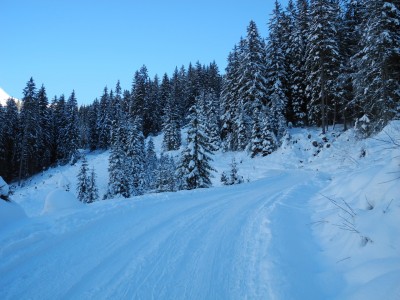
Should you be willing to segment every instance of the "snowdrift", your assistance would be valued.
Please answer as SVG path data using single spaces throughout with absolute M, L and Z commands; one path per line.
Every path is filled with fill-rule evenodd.
M 70 210 L 77 209 L 83 207 L 83 204 L 70 192 L 61 189 L 57 189 L 52 191 L 47 195 L 42 213 L 45 214 L 57 212 L 61 212 L 66 210 Z

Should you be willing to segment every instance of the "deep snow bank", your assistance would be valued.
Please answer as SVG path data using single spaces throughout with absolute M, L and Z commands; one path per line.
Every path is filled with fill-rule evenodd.
M 347 283 L 347 287 L 340 297 L 344 299 L 400 299 L 400 157 L 400 122 L 392 122 L 379 134 L 366 140 L 356 141 L 351 131 L 345 133 L 334 151 L 329 154 L 325 153 L 321 156 L 325 159 L 333 156 L 342 157 L 342 164 L 337 165 L 345 167 L 343 171 L 334 171 L 334 166 L 329 167 L 326 161 L 320 163 L 331 173 L 331 182 L 310 201 L 315 210 L 314 217 L 314 233 L 321 244 L 327 259 L 331 261 L 331 267 L 340 271 Z M 344 148 L 350 141 L 351 147 Z

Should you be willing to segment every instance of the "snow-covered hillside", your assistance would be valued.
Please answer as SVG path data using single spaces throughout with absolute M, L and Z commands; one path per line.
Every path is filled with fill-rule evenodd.
M 17 103 L 20 101 L 13 97 L 12 97 L 9 95 L 0 87 L 0 104 L 3 106 L 5 106 L 7 101 L 9 98 L 13 98 Z
M 101 201 L 88 205 L 65 205 L 65 201 L 77 201 L 73 196 L 61 195 L 64 205 L 57 205 L 54 190 L 69 186 L 71 193 L 75 192 L 79 165 L 58 167 L 34 176 L 21 187 L 14 187 L 12 198 L 17 204 L 2 203 L 0 210 L 11 211 L 18 204 L 26 213 L 16 213 L 0 229 L 0 299 L 91 298 L 180 299 L 399 299 L 400 295 L 400 178 L 400 122 L 394 122 L 380 134 L 367 140 L 357 141 L 352 131 L 332 130 L 322 137 L 316 129 L 292 129 L 280 149 L 268 157 L 250 159 L 246 153 L 216 153 L 213 167 L 218 171 L 213 179 L 213 188 L 171 193 L 151 194 L 135 198 Z M 108 152 L 87 154 L 89 166 L 94 166 L 101 196 L 106 192 L 108 176 Z M 244 184 L 226 187 L 220 184 L 221 173 L 228 170 L 233 157 L 238 163 L 239 173 L 246 180 Z M 160 151 L 161 140 L 161 135 L 155 139 L 156 148 Z

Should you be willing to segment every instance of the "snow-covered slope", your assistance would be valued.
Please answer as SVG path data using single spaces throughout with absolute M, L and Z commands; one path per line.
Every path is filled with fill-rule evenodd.
M 12 97 L 9 95 L 0 87 L 0 104 L 3 106 L 5 106 L 7 101 L 9 98 L 13 98 L 16 103 L 19 103 L 19 100 L 13 97 Z
M 74 208 L 45 210 L 46 196 L 61 184 L 74 192 L 79 165 L 58 167 L 35 176 L 14 191 L 13 200 L 23 207 L 29 218 L 17 218 L 5 228 L 0 228 L 0 299 L 93 298 L 184 299 L 398 299 L 400 276 L 400 197 L 399 190 L 400 146 L 392 144 L 399 141 L 400 123 L 393 122 L 379 136 L 363 141 L 356 141 L 352 132 L 331 131 L 323 137 L 314 129 L 292 129 L 285 142 L 279 150 L 268 157 L 251 159 L 244 153 L 217 153 L 214 157 L 214 166 L 218 171 L 213 180 L 214 188 L 172 193 L 152 194 L 134 198 L 102 201 Z M 96 168 L 100 194 L 104 194 L 107 186 L 108 152 L 87 154 L 89 165 Z M 238 186 L 222 187 L 219 181 L 222 171 L 227 171 L 233 156 L 238 163 L 239 173 L 247 182 Z M 161 140 L 161 135 L 155 139 L 155 146 L 160 150 Z

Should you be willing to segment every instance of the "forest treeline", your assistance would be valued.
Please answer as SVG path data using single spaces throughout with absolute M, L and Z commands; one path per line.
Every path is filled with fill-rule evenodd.
M 89 105 L 78 106 L 75 94 L 55 96 L 50 102 L 43 85 L 38 89 L 32 77 L 24 88 L 21 108 L 11 98 L 4 107 L 0 107 L 0 175 L 8 181 L 25 178 L 56 164 L 74 163 L 79 157 L 79 149 L 110 149 L 110 179 L 108 197 L 119 195 L 126 197 L 152 191 L 187 189 L 210 186 L 212 151 L 248 151 L 251 156 L 268 155 L 279 147 L 288 126 L 320 126 L 323 134 L 331 126 L 341 122 L 346 128 L 355 126 L 360 137 L 366 137 L 380 130 L 391 120 L 400 117 L 400 1 L 366 0 L 290 0 L 286 8 L 282 8 L 278 1 L 268 23 L 269 34 L 266 38 L 260 36 L 256 23 L 250 20 L 246 36 L 240 39 L 229 54 L 227 66 L 222 76 L 216 62 L 204 65 L 199 62 L 175 69 L 170 77 L 167 73 L 160 77 L 151 78 L 145 65 L 135 72 L 130 89 L 123 90 L 118 81 L 112 90 L 106 87 L 99 98 Z M 154 145 L 145 145 L 145 139 L 163 132 L 163 154 L 160 160 L 154 153 Z M 167 152 L 180 149 L 183 143 L 184 148 L 178 160 L 170 157 Z M 181 130 L 187 127 L 187 141 L 181 141 Z

